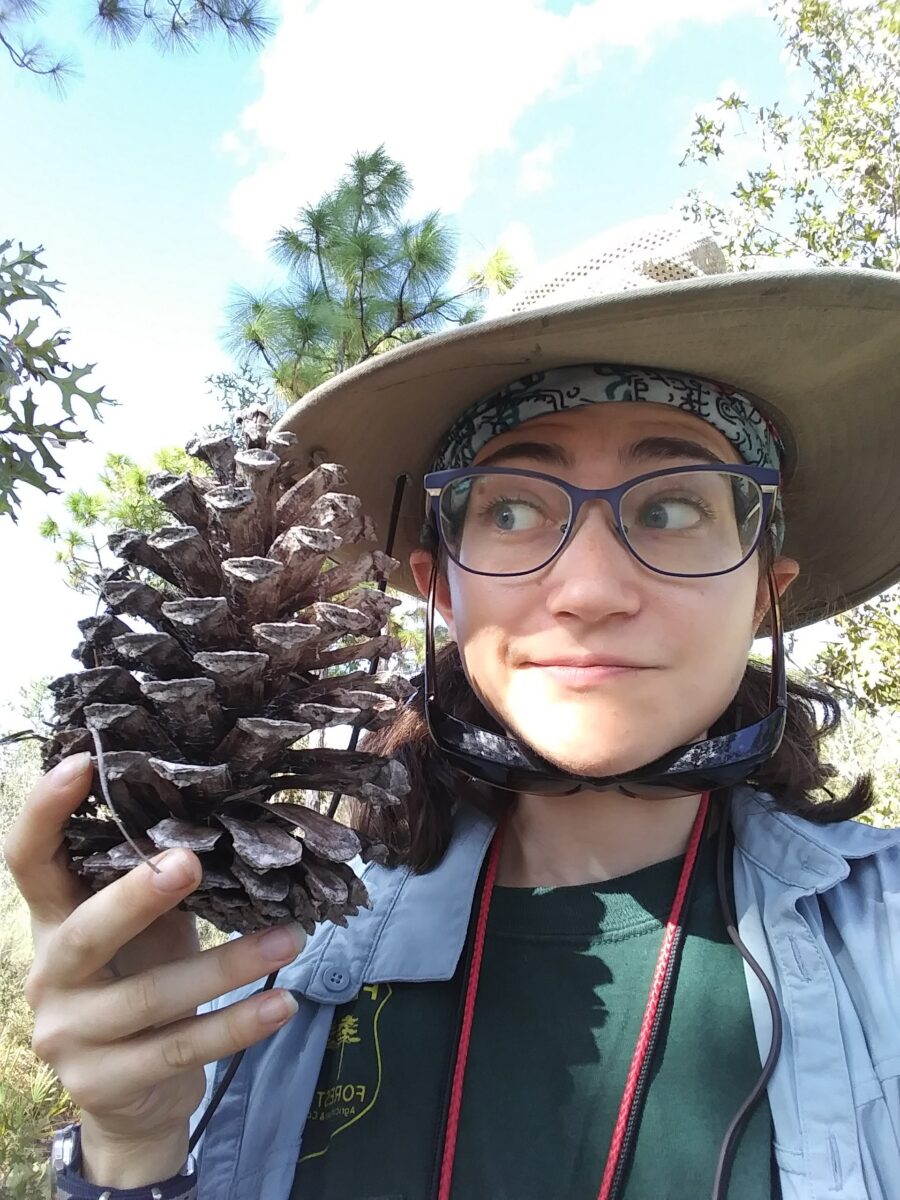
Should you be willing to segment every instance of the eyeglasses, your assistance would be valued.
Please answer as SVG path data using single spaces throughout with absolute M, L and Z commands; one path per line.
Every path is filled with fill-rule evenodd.
M 529 470 L 499 467 L 461 468 L 429 473 L 423 479 L 433 518 L 449 556 L 468 573 L 495 576 L 516 576 L 541 570 L 562 551 L 574 531 L 582 505 L 595 499 L 609 503 L 619 540 L 644 566 L 660 574 L 683 577 L 701 577 L 725 574 L 738 568 L 753 554 L 770 519 L 779 485 L 779 472 L 773 468 L 706 464 L 663 469 L 638 476 L 610 489 L 583 489 L 551 475 Z

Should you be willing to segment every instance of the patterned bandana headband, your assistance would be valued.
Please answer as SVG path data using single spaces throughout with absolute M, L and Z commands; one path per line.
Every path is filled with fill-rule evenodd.
M 560 368 L 525 376 L 473 404 L 456 420 L 441 444 L 431 469 L 435 471 L 469 466 L 483 446 L 494 438 L 536 417 L 604 402 L 647 402 L 665 404 L 701 418 L 721 432 L 746 464 L 780 469 L 784 458 L 784 448 L 775 428 L 746 395 L 722 383 L 674 371 L 617 364 L 594 364 Z M 771 535 L 776 556 L 784 542 L 784 519 L 780 494 L 775 503 Z

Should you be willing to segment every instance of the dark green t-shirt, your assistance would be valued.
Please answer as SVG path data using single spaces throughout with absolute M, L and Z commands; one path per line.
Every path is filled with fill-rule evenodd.
M 551 888 L 495 888 L 488 923 L 461 1112 L 452 1193 L 454 1200 L 595 1200 L 664 929 L 684 860 L 683 855 L 603 883 Z M 295 1175 L 291 1200 L 429 1200 L 442 1147 L 444 1110 L 463 984 L 464 954 L 452 981 L 379 984 L 364 988 L 357 999 L 337 1008 Z M 716 837 L 702 846 L 671 1013 L 662 1026 L 624 1200 L 684 1200 L 710 1194 L 719 1149 L 727 1127 L 761 1072 L 741 957 L 729 939 L 719 909 L 716 887 Z M 769 1200 L 780 1195 L 771 1170 L 771 1116 L 765 1095 L 742 1133 L 733 1167 L 727 1200 Z

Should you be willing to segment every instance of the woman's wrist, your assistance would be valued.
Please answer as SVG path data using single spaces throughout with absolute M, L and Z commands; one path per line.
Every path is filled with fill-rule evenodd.
M 98 1130 L 85 1113 L 81 1122 L 81 1160 L 78 1172 L 83 1180 L 98 1186 L 116 1189 L 136 1188 L 164 1181 L 178 1174 L 187 1163 L 188 1155 L 189 1131 L 187 1122 L 183 1129 L 162 1136 L 148 1137 L 137 1142 L 128 1142 L 114 1138 Z

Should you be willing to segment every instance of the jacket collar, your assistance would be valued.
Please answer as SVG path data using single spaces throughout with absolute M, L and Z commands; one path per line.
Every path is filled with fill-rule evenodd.
M 466 803 L 456 807 L 452 839 L 443 860 L 427 874 L 415 874 L 407 867 L 389 869 L 374 863 L 364 867 L 359 858 L 349 864 L 362 878 L 373 906 L 350 918 L 347 926 L 318 926 L 299 957 L 283 969 L 280 984 L 321 1003 L 338 1004 L 356 996 L 363 985 L 392 981 L 419 981 L 449 979 L 454 974 L 466 935 L 478 875 L 495 828 L 495 822 Z
M 282 970 L 281 985 L 320 1003 L 340 1004 L 356 996 L 362 986 L 381 982 L 444 980 L 454 975 L 466 936 L 477 879 L 495 828 L 494 821 L 465 803 L 455 811 L 453 836 L 442 862 L 430 872 L 417 876 L 408 867 L 390 869 L 356 860 L 351 865 L 363 878 L 373 906 L 350 919 L 347 927 L 319 926 L 298 958 Z M 883 831 L 851 820 L 823 826 L 777 810 L 771 797 L 748 786 L 738 786 L 732 795 L 732 819 L 736 848 L 763 873 L 800 894 L 825 891 L 850 874 L 848 859 L 861 858 L 900 842 L 900 829 Z
M 824 891 L 846 878 L 850 870 L 849 860 L 866 857 L 893 845 L 900 845 L 900 829 L 882 829 L 851 820 L 822 824 L 777 809 L 771 796 L 746 785 L 734 788 L 731 809 L 736 847 L 761 871 L 804 894 Z

